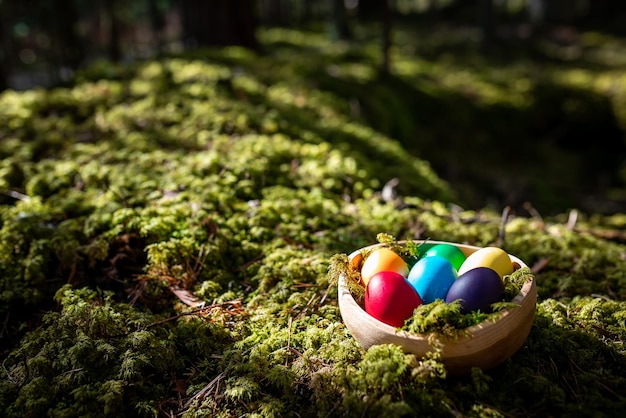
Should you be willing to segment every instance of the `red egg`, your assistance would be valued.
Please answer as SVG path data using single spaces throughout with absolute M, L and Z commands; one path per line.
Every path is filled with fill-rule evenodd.
M 485 267 L 477 267 L 466 272 L 458 277 L 449 289 L 445 299 L 447 303 L 451 303 L 456 300 L 460 301 L 462 313 L 468 313 L 472 311 L 480 310 L 483 312 L 489 312 L 491 304 L 502 300 L 504 286 L 499 274 L 495 270 Z
M 418 293 L 402 275 L 396 272 L 390 271 L 382 271 L 372 276 L 368 282 L 364 299 L 365 307 L 366 312 L 380 321 L 392 326 L 397 327 L 403 326 L 405 320 L 412 316 L 414 309 L 421 305 L 422 301 Z

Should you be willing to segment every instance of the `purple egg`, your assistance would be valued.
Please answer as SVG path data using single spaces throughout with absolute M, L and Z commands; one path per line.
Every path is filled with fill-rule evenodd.
M 468 313 L 472 311 L 480 310 L 483 312 L 489 312 L 491 304 L 502 300 L 504 289 L 504 285 L 499 275 L 495 270 L 485 267 L 477 267 L 466 272 L 457 278 L 448 291 L 445 300 L 448 304 L 459 299 L 462 313 Z

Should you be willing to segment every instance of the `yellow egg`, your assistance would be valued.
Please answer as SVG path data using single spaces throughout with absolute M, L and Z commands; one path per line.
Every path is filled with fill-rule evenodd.
M 512 273 L 514 271 L 512 262 L 508 254 L 502 249 L 495 247 L 486 247 L 478 250 L 468 256 L 461 266 L 458 272 L 459 276 L 472 269 L 479 267 L 487 267 L 493 269 L 499 274 L 501 278 Z
M 380 248 L 375 250 L 367 257 L 362 266 L 361 273 L 361 278 L 364 285 L 367 285 L 370 278 L 378 272 L 387 271 L 397 272 L 406 278 L 409 271 L 407 263 L 397 254 L 388 248 Z

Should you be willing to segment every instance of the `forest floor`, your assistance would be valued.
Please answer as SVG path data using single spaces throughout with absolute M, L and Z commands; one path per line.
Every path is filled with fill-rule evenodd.
M 75 84 L 0 93 L 0 411 L 3 416 L 254 416 L 270 417 L 377 416 L 616 416 L 626 409 L 626 214 L 620 212 L 623 134 L 626 118 L 626 79 L 620 54 L 623 40 L 598 33 L 581 33 L 578 50 L 551 43 L 513 55 L 504 44 L 494 56 L 485 57 L 475 31 L 454 27 L 428 38 L 424 29 L 397 31 L 390 76 L 379 76 L 380 45 L 374 32 L 355 33 L 362 42 L 330 42 L 325 31 L 274 28 L 261 31 L 262 51 L 229 48 L 123 64 L 100 62 L 78 73 Z M 336 261 L 347 263 L 347 254 L 375 242 L 381 233 L 401 239 L 428 239 L 502 248 L 527 263 L 536 278 L 538 297 L 531 333 L 513 356 L 492 370 L 473 369 L 467 377 L 449 377 L 437 349 L 424 359 L 404 352 L 392 344 L 363 349 L 346 328 L 338 304 Z M 405 255 L 408 265 L 418 262 L 415 255 Z
M 369 27 L 355 30 L 355 42 L 329 43 L 323 33 L 271 29 L 260 33 L 267 55 L 251 62 L 237 61 L 239 65 L 273 83 L 285 77 L 343 98 L 352 117 L 398 140 L 408 152 L 431 163 L 437 173 L 451 184 L 461 205 L 474 209 L 489 206 L 499 210 L 507 205 L 527 215 L 529 206 L 542 213 L 551 214 L 574 208 L 588 212 L 613 213 L 625 210 L 626 112 L 624 102 L 626 95 L 626 61 L 621 53 L 626 47 L 626 40 L 616 36 L 594 32 L 581 32 L 569 27 L 556 27 L 532 37 L 527 26 L 512 26 L 502 30 L 499 39 L 487 50 L 482 46 L 480 30 L 465 26 L 425 26 L 399 26 L 394 34 L 390 75 L 381 77 L 378 71 L 381 60 L 380 41 L 375 28 Z
M 252 72 L 268 83 L 276 83 L 287 77 L 304 87 L 328 92 L 343 99 L 351 117 L 399 141 L 408 152 L 431 163 L 438 175 L 451 184 L 460 205 L 473 209 L 489 206 L 497 210 L 508 206 L 521 213 L 554 214 L 574 208 L 590 213 L 612 213 L 626 211 L 626 139 L 625 80 L 626 60 L 621 52 L 626 48 L 626 39 L 619 36 L 567 26 L 546 27 L 539 31 L 526 24 L 501 25 L 492 44 L 486 49 L 482 43 L 480 29 L 469 25 L 438 24 L 425 21 L 416 25 L 397 22 L 393 35 L 390 75 L 381 76 L 380 28 L 375 25 L 355 25 L 352 41 L 331 42 L 323 25 L 315 25 L 308 29 L 260 29 L 261 54 L 227 53 L 210 54 L 218 61 Z M 49 71 L 40 68 L 13 75 L 13 85 L 19 90 L 52 83 Z

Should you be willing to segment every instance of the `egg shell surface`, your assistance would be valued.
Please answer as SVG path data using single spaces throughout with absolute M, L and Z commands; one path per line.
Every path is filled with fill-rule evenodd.
M 419 243 L 417 256 L 418 258 L 422 258 L 425 256 L 426 252 L 430 250 L 430 249 L 439 244 L 436 244 L 428 242 L 424 242 L 420 244 Z
M 459 276 L 477 267 L 487 267 L 496 271 L 501 278 L 514 272 L 513 264 L 508 254 L 503 250 L 497 247 L 485 247 L 476 251 L 468 256 L 461 266 L 458 272 Z
M 372 276 L 379 272 L 386 271 L 391 271 L 396 272 L 405 277 L 408 275 L 409 269 L 407 263 L 397 254 L 393 251 L 387 248 L 378 248 L 371 253 L 365 260 L 361 269 L 361 280 L 366 287 Z
M 457 273 L 453 266 L 447 259 L 437 256 L 428 256 L 421 259 L 414 265 L 410 271 L 407 279 L 420 296 L 424 304 L 432 303 L 437 299 L 445 299 L 449 289 L 457 278 Z
M 395 327 L 399 327 L 403 326 L 405 320 L 412 316 L 414 309 L 421 305 L 422 301 L 419 295 L 404 277 L 396 272 L 385 271 L 374 274 L 370 279 L 366 288 L 364 299 L 365 309 L 368 314 L 382 322 Z
M 480 310 L 483 312 L 489 312 L 491 304 L 502 300 L 504 289 L 504 285 L 500 276 L 495 270 L 487 267 L 477 267 L 466 272 L 458 277 L 448 291 L 445 301 L 449 303 L 459 300 L 461 307 L 461 313 L 468 313 L 472 311 Z
M 424 254 L 425 257 L 436 256 L 442 257 L 450 262 L 457 272 L 460 268 L 461 265 L 465 262 L 466 258 L 465 254 L 457 247 L 453 245 L 449 244 L 438 244 L 429 248 Z

